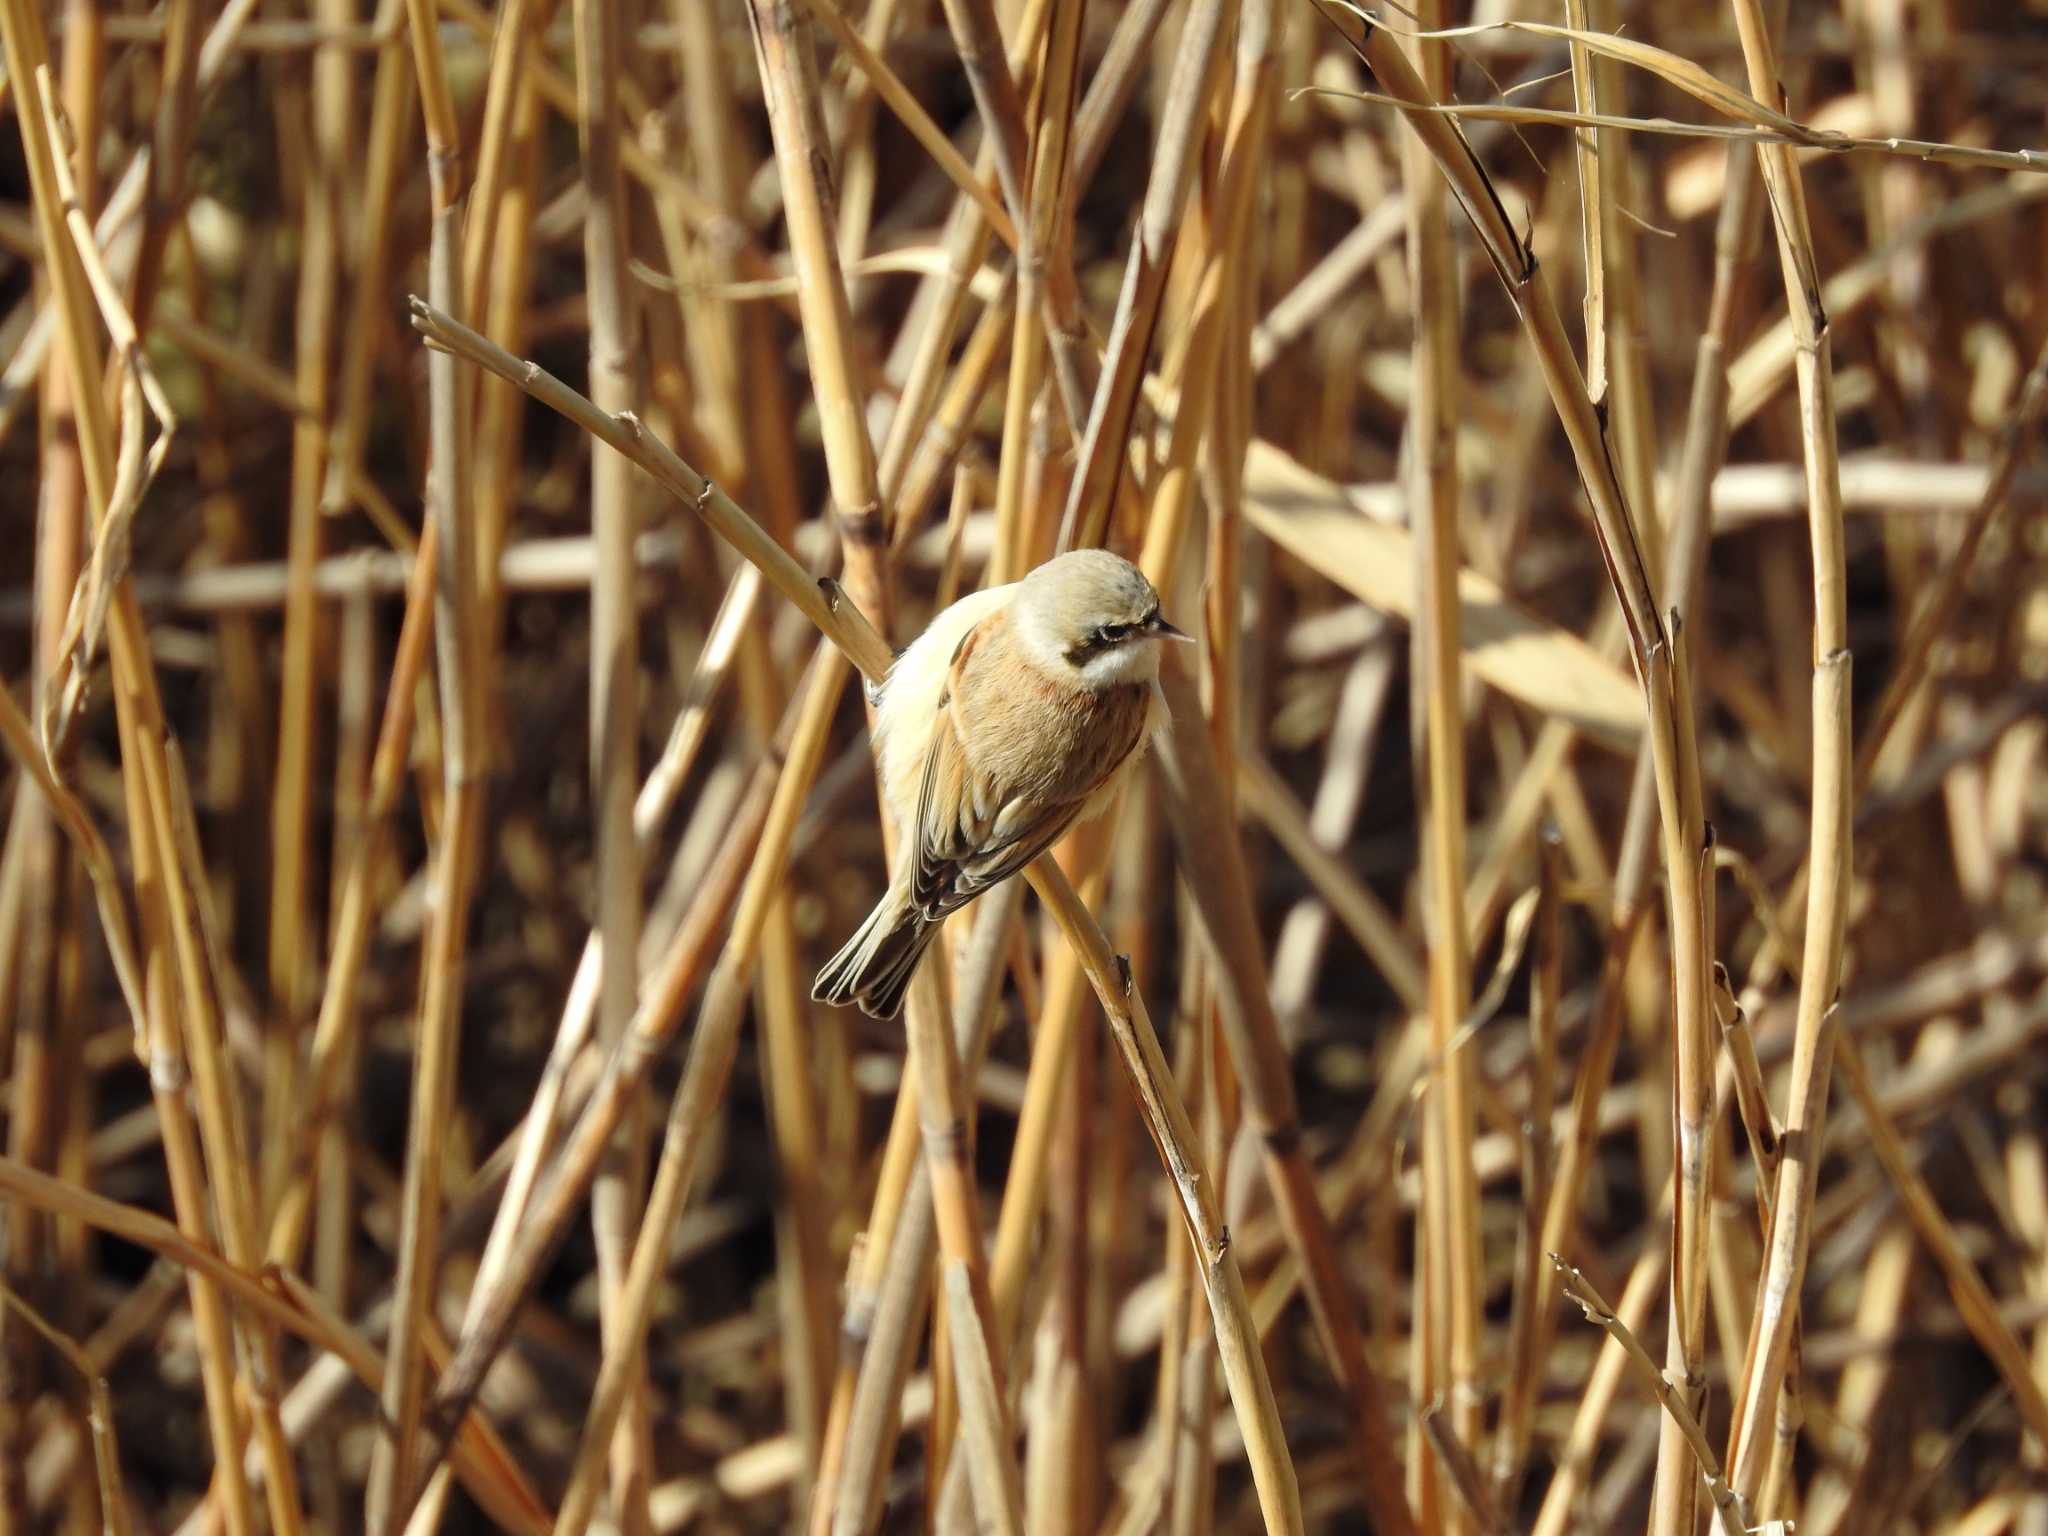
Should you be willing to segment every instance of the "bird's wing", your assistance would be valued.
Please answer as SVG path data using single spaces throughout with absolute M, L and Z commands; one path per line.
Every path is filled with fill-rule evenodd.
M 1027 807 L 1014 797 L 994 807 L 967 782 L 970 773 L 949 715 L 942 715 L 927 756 L 916 816 L 917 840 L 911 874 L 911 899 L 929 921 L 938 920 L 1025 867 L 1056 840 L 1075 819 L 1088 797 L 1044 801 Z
M 974 626 L 957 645 L 934 719 L 915 811 L 909 869 L 911 899 L 932 923 L 1013 875 L 1054 843 L 1072 822 L 1101 780 L 1051 788 L 1012 752 L 987 751 L 989 732 L 1010 735 L 990 715 L 1016 698 L 1004 620 L 999 613 Z M 970 755 L 965 738 L 970 721 L 980 722 L 984 752 Z M 979 666 L 970 666 L 979 648 Z
M 1063 834 L 1128 753 L 1128 745 L 1103 741 L 1099 764 L 1084 764 L 1064 782 L 1048 785 L 1045 774 L 1004 772 L 1001 763 L 973 762 L 963 740 L 962 711 L 956 707 L 967 660 L 1000 618 L 985 621 L 962 639 L 950 670 L 949 685 L 936 713 L 913 820 L 915 844 L 909 851 L 912 901 L 933 922 L 1024 868 Z M 990 656 L 975 675 L 995 674 L 990 685 L 1001 689 L 1007 660 Z M 986 698 L 977 701 L 981 713 L 986 713 Z

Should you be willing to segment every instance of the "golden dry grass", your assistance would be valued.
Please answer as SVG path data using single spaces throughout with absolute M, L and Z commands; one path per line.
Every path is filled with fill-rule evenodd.
M 2041 18 L 2033 8 L 1657 4 L 1357 9 L 1341 0 L 671 0 L 111 5 L 0 0 L 9 122 L 0 142 L 0 443 L 13 562 L 0 562 L 0 1260 L 0 1532 L 1107 1532 L 2048 1531 L 2048 547 L 2037 431 L 2048 400 Z M 1171 723 L 1123 807 L 957 920 L 899 1028 L 809 1002 L 809 976 L 880 891 L 889 858 L 857 688 L 951 595 L 1100 541 L 1138 558 L 1200 648 L 1163 679 Z

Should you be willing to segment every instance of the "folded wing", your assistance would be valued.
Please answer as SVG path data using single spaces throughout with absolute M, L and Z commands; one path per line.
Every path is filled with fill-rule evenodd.
M 1016 873 L 1057 841 L 1128 759 L 1145 725 L 1150 690 L 1134 688 L 1087 694 L 1055 684 L 1005 644 L 1000 615 L 969 632 L 956 654 L 927 749 L 914 819 L 910 896 L 914 907 L 934 922 Z

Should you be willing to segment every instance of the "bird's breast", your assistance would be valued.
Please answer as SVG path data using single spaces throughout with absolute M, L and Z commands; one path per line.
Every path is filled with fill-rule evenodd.
M 1150 689 L 1140 684 L 1088 691 L 1049 677 L 1038 667 L 1013 658 L 1001 668 L 991 668 L 981 686 L 955 689 L 955 724 L 972 773 L 1000 800 L 1018 795 L 1064 800 L 1088 794 L 1128 756 L 1142 735 L 1150 703 Z

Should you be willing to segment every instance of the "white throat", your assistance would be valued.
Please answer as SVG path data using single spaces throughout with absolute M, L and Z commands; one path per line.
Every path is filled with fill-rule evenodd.
M 1159 668 L 1159 642 L 1155 637 L 1127 641 L 1111 647 L 1088 660 L 1078 671 L 1083 686 L 1094 691 L 1135 684 L 1150 684 L 1156 680 Z

